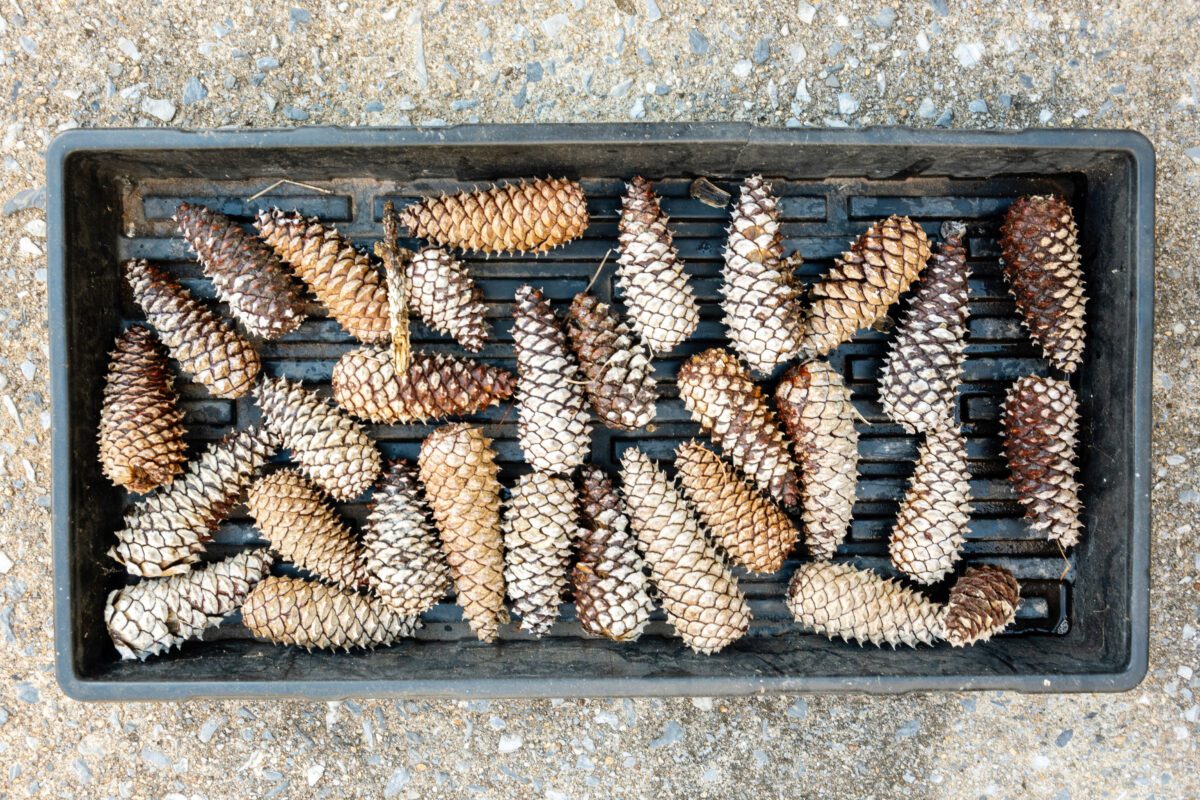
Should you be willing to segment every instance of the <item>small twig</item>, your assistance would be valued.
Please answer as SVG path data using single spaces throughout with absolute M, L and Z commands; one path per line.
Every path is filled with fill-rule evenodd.
M 313 185 L 300 182 L 288 179 L 281 179 L 276 181 L 260 191 L 247 198 L 247 202 L 251 202 L 281 186 L 287 184 L 311 190 L 323 194 L 332 194 L 331 190 Z
M 389 324 L 391 336 L 391 348 L 397 377 L 406 375 L 411 361 L 411 343 L 407 297 L 406 264 L 412 255 L 411 251 L 398 248 L 398 221 L 393 201 L 386 201 L 383 212 L 383 240 L 375 244 L 375 253 L 384 263 L 389 309 Z
M 1061 541 L 1055 540 L 1065 565 L 1062 573 L 1059 579 L 1060 581 L 1064 580 L 1071 570 L 1071 565 Z
M 585 288 L 584 293 L 589 292 L 603 269 L 609 256 L 612 252 L 611 248 L 606 251 L 606 252 L 599 266 L 593 275 L 591 279 Z

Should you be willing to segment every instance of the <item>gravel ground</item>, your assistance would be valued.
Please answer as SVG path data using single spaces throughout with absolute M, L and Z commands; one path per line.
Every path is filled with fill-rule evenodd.
M 139 0 L 76 9 L 57 2 L 10 0 L 0 5 L 1 136 L 0 213 L 0 403 L 6 431 L 0 442 L 0 650 L 8 679 L 0 689 L 0 796 L 129 797 L 640 797 L 1198 797 L 1200 548 L 1194 528 L 1200 500 L 1195 223 L 1200 211 L 1200 4 L 1189 2 L 1054 2 L 775 3 L 769 8 L 674 0 L 577 0 L 549 3 L 447 0 L 362 8 L 313 0 L 302 7 Z M 883 124 L 966 127 L 1091 126 L 1136 128 L 1152 138 L 1159 157 L 1152 629 L 1149 676 L 1138 689 L 1123 695 L 1033 696 L 997 693 L 872 697 L 514 702 L 189 703 L 182 705 L 82 705 L 63 698 L 53 679 L 48 492 L 49 486 L 43 153 L 55 132 L 78 126 L 176 126 L 399 125 L 632 119 L 750 121 L 765 125 L 853 126 Z

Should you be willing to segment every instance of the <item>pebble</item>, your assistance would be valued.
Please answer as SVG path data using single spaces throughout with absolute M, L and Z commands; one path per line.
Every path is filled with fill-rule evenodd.
M 394 797 L 411 781 L 411 775 L 408 770 L 403 767 L 397 767 L 392 773 L 384 789 L 383 795 L 386 799 Z
M 928 0 L 930 6 L 934 11 L 937 14 L 942 17 L 948 16 L 949 14 L 948 0 Z
M 46 190 L 44 186 L 40 186 L 19 191 L 6 201 L 0 213 L 6 216 L 31 208 L 45 210 L 46 202 Z
M 609 96 L 615 98 L 624 97 L 629 91 L 633 85 L 633 79 L 628 79 L 614 86 L 609 92 Z
M 527 82 L 538 82 L 542 80 L 544 73 L 542 65 L 539 61 L 534 61 L 527 63 L 525 70 L 525 78 Z
M 751 61 L 747 59 L 737 61 L 733 67 L 732 71 L 735 76 L 742 79 L 748 78 L 753 69 L 753 65 Z
M 843 92 L 838 95 L 838 105 L 839 113 L 843 115 L 851 115 L 857 112 L 860 107 L 860 103 L 852 94 Z
M 141 752 L 141 758 L 146 762 L 156 769 L 162 770 L 172 765 L 170 758 L 161 752 L 151 749 L 148 747 L 144 747 Z
M 980 114 L 984 114 L 988 112 L 988 103 L 983 99 L 976 99 L 971 101 L 968 106 L 968 110 L 972 113 Z
M 520 109 L 527 103 L 527 85 L 523 85 L 512 98 L 512 103 L 515 108 Z
M 79 781 L 84 784 L 90 784 L 93 779 L 93 774 L 85 761 L 80 758 L 76 758 L 72 763 L 72 767 Z
M 480 103 L 479 99 L 461 99 L 451 102 L 451 111 L 460 111 L 469 110 L 477 107 Z
M 207 98 L 208 94 L 207 89 L 196 76 L 189 78 L 185 85 L 181 102 L 185 105 L 192 105 Z
M 221 726 L 225 723 L 227 718 L 224 716 L 211 716 L 202 724 L 198 733 L 198 738 L 202 743 L 207 744 L 211 741 Z
M 569 19 L 566 14 L 560 13 L 547 18 L 541 22 L 540 26 L 544 34 L 552 40 L 557 40 L 563 30 L 569 23 Z
M 811 24 L 816 16 L 817 9 L 812 3 L 801 1 L 797 7 L 796 14 L 799 20 L 806 24 Z
M 302 8 L 294 7 L 289 10 L 289 32 L 295 32 L 297 25 L 306 25 L 311 23 L 312 19 L 310 12 Z
M 135 43 L 125 37 L 119 37 L 117 41 L 117 47 L 125 56 L 135 62 L 140 62 L 141 58 L 140 52 Z
M 646 66 L 650 66 L 653 64 L 653 60 L 648 50 L 644 47 L 638 47 L 636 51 L 639 58 Z
M 961 43 L 956 46 L 954 50 L 954 55 L 962 67 L 967 68 L 973 67 L 979 64 L 985 52 L 983 43 L 978 42 L 972 42 L 968 43 Z
M 885 7 L 869 20 L 872 25 L 878 28 L 885 30 L 890 29 L 894 24 L 897 18 L 897 11 L 891 7 Z
M 805 719 L 809 712 L 809 707 L 807 701 L 803 698 L 797 698 L 787 710 L 787 715 L 792 718 L 799 720 Z
M 309 114 L 304 110 L 291 105 L 284 105 L 283 112 L 285 118 L 295 121 L 303 121 L 309 119 Z
M 13 563 L 9 556 L 4 552 L 0 550 L 0 574 L 6 574 L 13 568 Z M 1 721 L 0 724 L 4 724 Z
M 418 86 L 423 91 L 428 88 L 429 81 L 423 43 L 423 30 L 421 14 L 419 8 L 413 8 L 408 18 L 408 28 L 411 35 L 414 64 Z
M 811 97 L 808 91 L 806 79 L 802 78 L 797 84 L 794 94 L 794 100 L 801 105 L 806 105 L 811 101 Z
M 1053 111 L 1047 108 L 1043 108 L 1039 113 L 1038 119 L 1039 123 L 1044 125 L 1048 123 L 1052 120 L 1054 115 Z
M 936 116 L 937 112 L 936 106 L 931 98 L 927 97 L 921 101 L 916 113 L 923 119 L 932 119 Z
M 632 119 L 643 119 L 646 114 L 644 101 L 644 97 L 638 96 L 630 110 L 629 114 Z
M 170 122 L 174 117 L 176 113 L 176 106 L 170 99 L 155 99 L 147 97 L 142 100 L 141 107 L 142 112 L 154 117 L 164 122 Z
M 620 721 L 616 714 L 610 711 L 600 710 L 595 713 L 594 718 L 598 724 L 605 724 L 615 730 L 619 729 L 620 725 Z
M 653 740 L 649 744 L 649 749 L 655 750 L 675 744 L 682 740 L 684 735 L 684 730 L 681 724 L 674 720 L 672 720 L 667 723 L 661 736 Z
M 1042 754 L 1036 754 L 1031 759 L 1031 766 L 1036 770 L 1043 770 L 1050 766 L 1051 760 L 1046 756 Z
M 510 754 L 520 749 L 523 743 L 522 737 L 518 735 L 504 734 L 499 738 L 498 749 L 499 753 L 504 754 Z
M 662 14 L 657 4 L 656 0 L 645 0 L 646 18 L 646 22 L 650 23 L 655 22 L 662 18 Z
M 909 738 L 917 734 L 920 729 L 920 721 L 916 719 L 912 719 L 896 730 L 895 737 L 898 741 Z
M 764 36 L 759 39 L 750 57 L 755 65 L 764 65 L 770 59 L 770 37 Z
M 1177 673 L 1183 680 L 1191 680 L 1194 673 L 1192 668 L 1186 665 L 1182 665 L 1177 669 Z
M 37 54 L 37 47 L 35 41 L 30 37 L 26 35 L 19 36 L 19 44 L 26 53 L 32 56 Z
M 384 106 L 382 102 L 377 100 L 375 101 L 370 101 L 364 105 L 364 113 L 376 113 L 384 111 Z
M 716 782 L 719 778 L 719 773 L 715 766 L 708 766 L 701 775 L 701 780 L 705 782 Z
M 688 37 L 689 45 L 692 52 L 697 55 L 706 55 L 709 51 L 710 47 L 708 39 L 696 28 L 692 28 L 689 32 Z
M 935 125 L 939 127 L 950 127 L 953 117 L 953 112 L 951 108 L 947 107 L 938 118 L 935 122 Z
M 796 43 L 789 46 L 789 55 L 794 65 L 800 66 L 806 59 L 807 51 L 803 44 Z
M 1196 163 L 1200 164 L 1200 146 L 1195 146 L 1184 150 L 1184 155 Z M 7 204 L 5 210 L 7 213 Z
M 277 68 L 281 65 L 277 57 L 271 56 L 264 56 L 256 59 L 255 64 L 256 69 L 263 71 L 269 71 Z
M 15 686 L 15 695 L 18 700 L 30 704 L 35 704 L 39 702 L 40 698 L 40 692 L 35 686 L 28 682 L 18 682 Z
M 1001 108 L 1006 109 L 1010 109 L 1012 105 L 1012 95 L 1007 93 L 1002 93 L 998 95 L 997 100 Z
M 1056 745 L 1060 748 L 1065 747 L 1070 742 L 1074 735 L 1073 729 L 1064 729 L 1058 736 L 1055 741 Z
M 917 33 L 915 40 L 918 48 L 923 52 L 929 52 L 931 45 L 926 33 L 922 30 Z
M 19 368 L 26 381 L 32 381 L 36 374 L 36 367 L 32 362 L 25 360 L 20 364 Z

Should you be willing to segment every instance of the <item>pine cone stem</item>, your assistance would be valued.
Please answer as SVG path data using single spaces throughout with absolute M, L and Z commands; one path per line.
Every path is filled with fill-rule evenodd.
M 398 220 L 393 202 L 389 200 L 385 203 L 383 213 L 383 239 L 376 244 L 376 254 L 384 263 L 388 303 L 388 315 L 392 358 L 396 374 L 402 375 L 407 372 L 411 361 L 411 342 L 407 277 L 413 255 L 411 251 L 398 249 Z

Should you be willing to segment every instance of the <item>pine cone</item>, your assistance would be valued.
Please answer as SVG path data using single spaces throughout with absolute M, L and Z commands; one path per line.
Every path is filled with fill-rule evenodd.
M 256 394 L 268 428 L 277 433 L 302 472 L 337 501 L 349 500 L 365 492 L 378 477 L 381 471 L 379 454 L 370 438 L 361 426 L 331 402 L 285 379 L 263 376 Z
M 825 279 L 811 287 L 811 304 L 806 315 L 801 349 L 810 356 L 824 355 L 853 336 L 857 330 L 874 325 L 887 314 L 888 308 L 904 294 L 926 265 L 930 252 L 926 235 L 921 227 L 906 217 L 893 216 L 872 226 L 854 242 L 850 250 L 843 253 Z
M 567 331 L 571 346 L 587 379 L 587 395 L 594 412 L 607 427 L 622 430 L 633 430 L 647 426 L 655 417 L 656 384 L 649 350 L 633 336 L 627 325 L 611 307 L 587 293 L 580 293 L 575 296 L 567 314 Z
M 699 323 L 699 307 L 667 225 L 668 219 L 662 210 L 649 182 L 639 176 L 628 184 L 619 221 L 617 282 L 628 309 L 632 328 L 654 354 L 669 352 L 694 332 Z
M 781 379 L 775 391 L 776 404 L 793 445 L 800 468 L 805 539 L 810 555 L 816 560 L 830 560 L 846 535 L 851 521 L 857 485 L 858 439 L 855 423 L 858 414 L 851 401 L 851 394 L 838 373 L 826 361 L 816 360 L 794 366 Z
M 517 357 L 517 397 L 520 444 L 527 462 L 536 470 L 552 473 L 568 472 L 585 461 L 590 447 L 589 417 L 586 410 L 579 367 L 569 351 L 553 310 L 540 291 L 524 284 L 515 291 L 513 334 Z
M 107 552 L 109 556 L 124 566 L 133 575 L 144 577 L 159 577 L 187 572 L 197 561 L 213 531 L 236 502 L 254 474 L 274 454 L 278 443 L 273 435 L 259 427 L 239 431 L 212 445 L 198 458 L 190 463 L 184 475 L 165 487 L 149 495 L 125 515 L 124 528 L 115 533 L 118 543 Z
M 549 632 L 557 616 L 567 581 L 572 542 L 579 534 L 573 485 L 567 478 L 533 472 L 520 477 L 513 489 L 504 515 L 505 581 L 514 611 L 522 616 L 520 629 L 539 638 Z
M 773 503 L 764 497 L 711 450 L 695 442 L 681 444 L 675 453 L 675 466 L 682 489 L 717 544 L 733 563 L 754 572 L 769 574 L 779 571 L 794 545 L 799 533 L 785 514 Z
M 986 641 L 1013 622 L 1020 603 L 1018 582 L 1009 570 L 996 565 L 981 565 L 968 568 L 951 589 L 945 612 L 943 637 L 954 647 L 969 646 L 981 641 Z
M 408 273 L 411 308 L 435 331 L 451 336 L 468 351 L 477 352 L 482 349 L 488 334 L 487 309 L 481 290 L 461 262 L 446 251 L 435 247 L 426 247 L 414 255 L 408 265 Z
M 955 412 L 958 388 L 961 383 L 965 356 L 969 294 L 966 252 L 962 242 L 966 227 L 961 223 L 946 223 L 942 229 L 943 240 L 937 247 L 911 306 L 906 314 L 885 360 L 880 381 L 880 397 L 886 414 L 911 433 L 953 428 L 956 424 Z
M 542 253 L 580 237 L 588 225 L 588 211 L 582 187 L 577 183 L 563 179 L 535 179 L 437 198 L 429 198 L 401 210 L 400 219 L 413 236 L 428 239 L 438 245 L 492 253 L 530 252 Z
M 385 346 L 368 346 L 344 353 L 335 366 L 332 377 L 333 397 L 336 403 L 353 415 L 378 424 L 408 423 L 475 413 L 510 398 L 516 386 L 516 377 L 506 370 L 472 360 L 436 353 L 413 352 L 408 373 L 402 378 L 397 377 L 391 350 Z
M 152 332 L 144 326 L 134 326 L 118 337 L 110 362 L 103 397 L 99 430 L 100 460 L 104 474 L 116 485 L 123 486 L 133 492 L 144 493 L 171 482 L 181 472 L 186 461 L 182 413 L 163 349 Z
M 218 296 L 228 304 L 230 312 L 252 334 L 271 341 L 299 328 L 305 317 L 302 299 L 281 261 L 270 248 L 224 216 L 205 207 L 180 203 L 174 217 L 182 234 L 197 254 L 206 275 L 212 280 Z
M 223 561 L 211 563 L 202 568 L 158 580 L 145 580 L 112 592 L 108 595 L 104 618 L 110 635 L 122 659 L 145 659 L 176 647 L 190 639 L 198 637 L 208 628 L 220 624 L 223 618 L 238 610 L 251 587 L 268 573 L 272 561 L 264 550 L 242 552 Z
M 895 526 L 891 533 L 890 552 L 893 565 L 917 582 L 923 584 L 935 584 L 950 572 L 962 556 L 961 550 L 970 519 L 970 477 L 967 465 L 966 441 L 956 428 L 929 431 L 920 449 L 914 473 L 901 505 Z
M 501 621 L 506 621 L 503 546 L 500 521 L 500 487 L 495 453 L 488 438 L 476 427 L 461 423 L 438 428 L 427 437 L 420 451 L 419 470 L 426 497 L 434 517 L 464 616 L 479 639 L 486 642 L 495 641 Z
M 1001 226 L 1004 273 L 1023 321 L 1049 361 L 1064 372 L 1073 373 L 1082 361 L 1085 342 L 1085 299 L 1076 225 L 1072 209 L 1062 198 L 1051 196 L 1021 197 L 1011 205 Z
M 762 373 L 770 373 L 780 364 L 793 358 L 798 352 L 803 331 L 803 310 L 793 275 L 795 264 L 782 262 L 783 248 L 776 200 L 763 178 L 756 175 L 746 179 L 732 214 L 728 238 L 725 248 L 721 303 L 732 348 L 754 369 Z
M 133 260 L 124 263 L 125 275 L 136 301 L 181 368 L 217 398 L 235 399 L 245 395 L 251 388 L 261 369 L 260 358 L 252 344 L 205 306 L 197 301 L 172 276 L 142 260 Z
M 382 276 L 367 254 L 357 250 L 349 239 L 343 236 L 332 226 L 323 225 L 317 217 L 305 218 L 297 212 L 289 214 L 277 209 L 260 211 L 255 222 L 259 235 L 301 279 L 330 314 L 350 335 L 363 342 L 376 343 L 389 341 L 388 299 Z
M 612 481 L 603 471 L 593 466 L 584 466 L 580 481 L 580 505 L 582 524 L 577 542 L 578 558 L 573 571 L 574 598 L 579 622 L 585 632 L 620 642 L 634 641 L 640 636 L 653 609 L 642 559 L 636 549 L 634 537 L 630 534 L 627 517 Z
M 254 636 L 279 644 L 315 649 L 373 648 L 392 644 L 402 638 L 412 636 L 418 625 L 417 618 L 401 616 L 377 598 L 317 582 L 285 577 L 271 576 L 259 583 L 246 599 L 242 607 L 243 623 Z
M 1003 409 L 1004 448 L 1010 471 L 1010 478 L 1019 500 L 1025 509 L 1025 518 L 1034 530 L 1046 533 L 1050 540 L 1058 542 L 1065 548 L 1078 544 L 1083 528 L 1080 517 L 1082 506 L 1078 496 L 1077 467 L 1073 464 L 1078 433 L 1079 414 L 1077 396 L 1067 381 L 1028 376 L 1017 380 L 1007 393 Z
M 630 524 L 643 550 L 668 620 L 687 645 L 697 652 L 708 654 L 715 653 L 745 635 L 750 623 L 750 609 L 743 593 L 717 553 L 705 540 L 695 516 L 663 472 L 641 450 L 629 449 L 623 454 L 621 462 L 622 492 L 630 517 Z
M 793 463 L 774 413 L 742 364 L 726 350 L 713 348 L 690 358 L 679 370 L 677 380 L 680 396 L 693 419 L 716 440 L 733 463 L 762 490 L 784 505 L 795 505 L 801 496 Z

